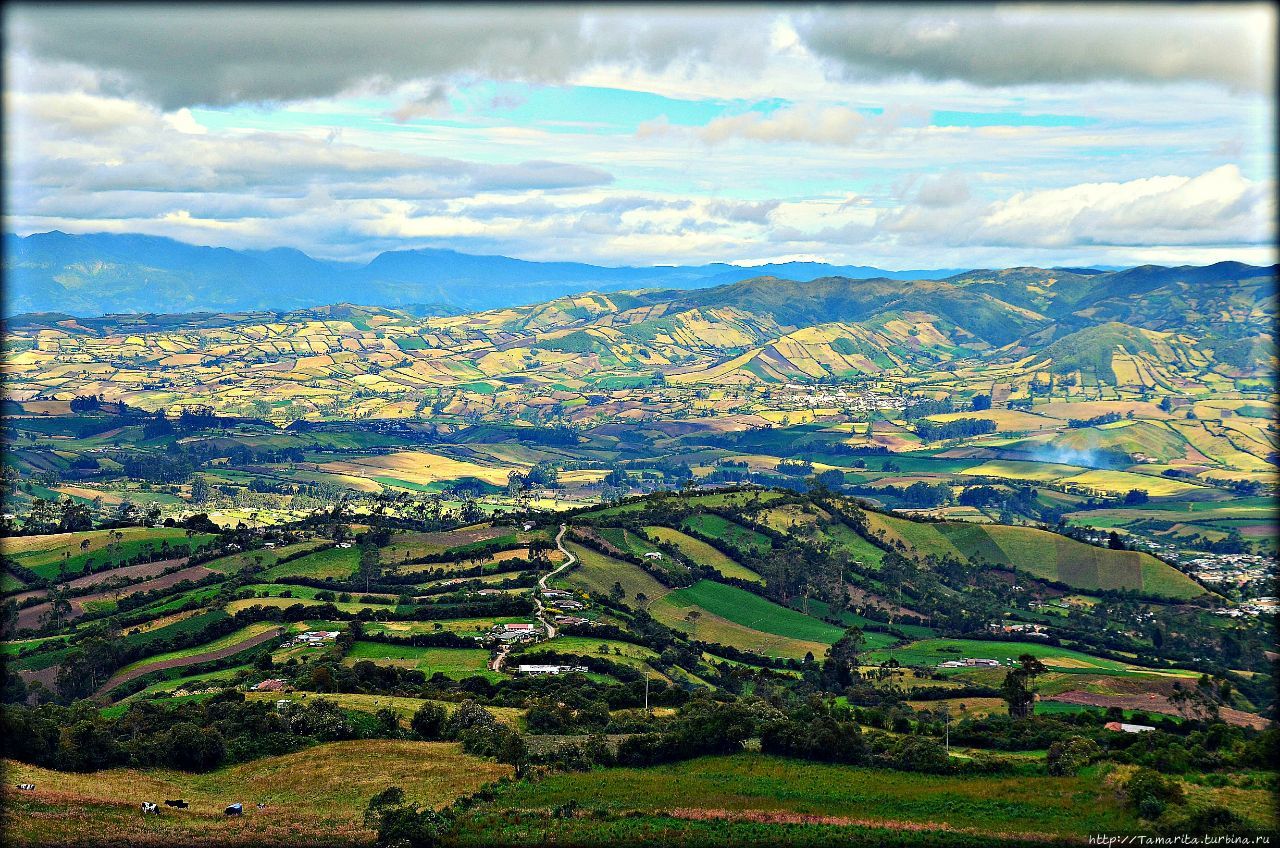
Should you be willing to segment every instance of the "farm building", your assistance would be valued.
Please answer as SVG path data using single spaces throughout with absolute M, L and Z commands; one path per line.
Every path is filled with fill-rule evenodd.
M 1151 732 L 1155 730 L 1153 726 L 1133 724 L 1112 721 L 1105 724 L 1104 729 L 1115 732 L 1138 733 Z
M 990 667 L 999 667 L 1000 663 L 999 660 L 980 658 L 966 658 L 962 660 L 949 660 L 938 664 L 938 668 Z
M 252 691 L 284 691 L 287 684 L 285 680 L 281 679 L 267 679 L 256 684 L 252 687 Z

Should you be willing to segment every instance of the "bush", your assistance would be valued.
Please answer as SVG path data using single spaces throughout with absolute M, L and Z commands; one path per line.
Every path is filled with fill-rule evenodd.
M 1074 736 L 1065 740 L 1052 743 L 1048 749 L 1047 762 L 1049 775 L 1058 776 L 1071 776 L 1077 774 L 1080 769 L 1097 759 L 1101 754 L 1099 747 L 1090 739 L 1079 736 Z
M 1177 781 L 1163 776 L 1151 768 L 1139 768 L 1128 780 L 1125 785 L 1125 791 L 1131 804 L 1143 818 L 1151 820 L 1159 817 L 1169 805 L 1183 803 L 1185 799 L 1182 787 Z
M 443 738 L 447 716 L 446 710 L 438 704 L 429 702 L 422 705 L 412 717 L 410 725 L 412 730 L 425 740 L 438 740 Z
M 451 827 L 451 819 L 431 808 L 419 808 L 405 801 L 403 790 L 398 787 L 390 787 L 372 797 L 363 816 L 366 826 L 377 831 L 377 845 L 382 846 L 396 846 L 406 848 L 435 848 Z

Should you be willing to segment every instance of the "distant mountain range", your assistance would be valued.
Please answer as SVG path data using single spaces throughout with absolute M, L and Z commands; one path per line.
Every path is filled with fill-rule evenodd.
M 585 291 L 609 292 L 650 288 L 675 289 L 709 288 L 764 276 L 797 279 L 837 276 L 852 279 L 932 280 L 953 276 L 959 269 L 892 271 L 871 267 L 807 262 L 774 263 L 747 267 L 720 263 L 697 266 L 609 267 L 569 262 L 535 262 L 500 256 L 481 256 L 440 249 L 385 251 L 366 264 L 318 260 L 290 247 L 257 252 L 191 245 L 166 238 L 141 235 L 100 234 L 74 235 L 56 231 L 21 237 L 10 233 L 4 236 L 5 315 L 36 312 L 58 312 L 87 317 L 106 313 L 271 310 L 293 310 L 346 301 L 401 308 L 417 314 L 446 314 L 537 303 Z

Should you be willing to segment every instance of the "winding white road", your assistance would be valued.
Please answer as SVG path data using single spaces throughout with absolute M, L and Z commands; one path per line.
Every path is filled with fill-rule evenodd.
M 562 524 L 555 539 L 556 547 L 567 557 L 562 564 L 539 578 L 534 595 L 535 617 L 544 628 L 545 636 L 536 640 L 535 643 L 552 639 L 556 636 L 557 630 L 547 616 L 541 593 L 547 589 L 547 581 L 577 562 L 577 558 L 564 547 L 563 538 L 567 530 L 567 525 Z M 499 674 L 513 645 L 503 644 L 489 667 Z

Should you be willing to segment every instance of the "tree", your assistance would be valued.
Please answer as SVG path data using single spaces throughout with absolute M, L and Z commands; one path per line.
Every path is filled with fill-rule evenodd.
M 992 402 L 990 394 L 978 394 L 973 397 L 972 402 L 972 409 L 975 411 L 982 411 L 991 409 Z
M 619 582 L 615 581 L 609 591 L 609 597 L 615 604 L 620 602 L 625 598 L 626 594 L 624 589 Z
M 380 556 L 380 550 L 370 542 L 361 546 L 360 550 L 359 575 L 364 578 L 366 585 L 366 592 L 368 592 L 372 581 L 377 578 L 381 577 Z
M 1019 667 L 1009 670 L 1001 686 L 1002 696 L 1007 702 L 1010 716 L 1017 719 L 1027 718 L 1033 713 L 1035 695 L 1031 688 L 1034 678 L 1046 672 L 1047 668 L 1036 658 L 1029 654 L 1024 654 L 1019 657 Z
M 191 487 L 191 498 L 192 502 L 199 504 L 207 502 L 211 496 L 211 489 L 204 477 L 197 475 L 192 478 Z
M 865 640 L 863 632 L 858 626 L 850 626 L 844 633 L 827 651 L 827 658 L 824 664 L 824 672 L 837 688 L 842 689 L 851 684 L 859 664 L 859 655 Z
M 425 740 L 437 740 L 442 739 L 447 715 L 446 710 L 441 705 L 427 701 L 416 711 L 411 720 L 410 725 L 411 729 Z

